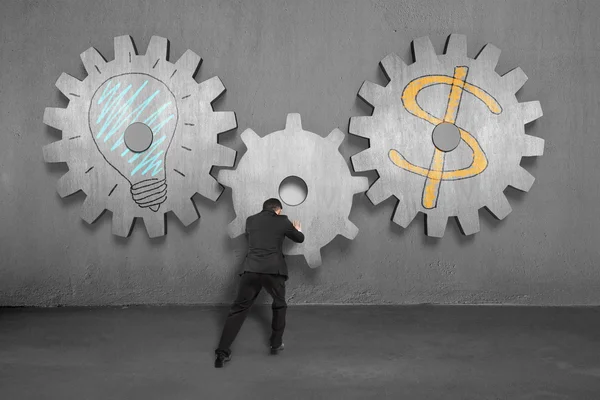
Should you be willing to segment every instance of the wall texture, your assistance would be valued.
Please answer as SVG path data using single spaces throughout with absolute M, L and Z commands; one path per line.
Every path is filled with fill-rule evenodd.
M 410 40 L 428 34 L 440 53 L 449 33 L 466 33 L 471 58 L 488 42 L 503 50 L 497 70 L 502 74 L 519 65 L 530 78 L 517 96 L 520 101 L 540 100 L 545 116 L 528 127 L 527 133 L 546 139 L 545 156 L 523 160 L 522 164 L 537 178 L 529 194 L 506 189 L 513 211 L 504 221 L 496 221 L 486 210 L 480 210 L 481 232 L 464 238 L 452 219 L 442 240 L 424 236 L 422 215 L 405 230 L 390 222 L 395 198 L 373 207 L 364 194 L 357 194 L 350 218 L 361 230 L 353 242 L 339 236 L 323 249 L 323 266 L 310 270 L 302 257 L 288 257 L 291 274 L 287 294 L 290 303 L 354 303 L 373 304 L 438 303 L 557 305 L 600 304 L 600 215 L 597 204 L 600 192 L 600 135 L 598 130 L 600 80 L 596 74 L 600 59 L 599 1 L 425 1 L 421 0 L 247 1 L 235 0 L 103 1 L 7 1 L 2 3 L 0 67 L 0 305 L 89 305 L 96 304 L 229 303 L 234 296 L 246 239 L 228 239 L 225 226 L 235 217 L 229 188 L 216 203 L 195 196 L 201 219 L 187 228 L 169 214 L 167 237 L 149 240 L 141 221 L 127 240 L 112 235 L 109 211 L 95 225 L 87 225 L 79 216 L 83 193 L 61 200 L 55 190 L 56 181 L 67 169 L 65 164 L 44 164 L 41 147 L 61 137 L 59 132 L 41 123 L 45 107 L 66 107 L 67 101 L 53 85 L 63 71 L 83 80 L 85 73 L 78 55 L 93 45 L 110 61 L 113 57 L 113 36 L 131 34 L 141 54 L 154 34 L 170 39 L 170 60 L 175 60 L 189 48 L 204 58 L 197 81 L 219 75 L 228 91 L 215 105 L 215 110 L 236 111 L 239 129 L 222 135 L 220 142 L 239 151 L 238 160 L 246 150 L 238 135 L 248 127 L 262 135 L 283 129 L 287 112 L 300 112 L 304 128 L 324 136 L 337 126 L 346 133 L 350 116 L 369 115 L 371 110 L 355 96 L 364 80 L 386 83 L 377 63 L 392 51 L 411 64 Z M 369 146 L 365 139 L 349 136 L 340 148 L 346 159 Z M 366 174 L 372 184 L 377 174 Z M 269 302 L 264 292 L 258 302 Z

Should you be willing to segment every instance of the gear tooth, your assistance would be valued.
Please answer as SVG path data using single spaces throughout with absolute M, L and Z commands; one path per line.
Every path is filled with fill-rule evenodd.
M 67 113 L 67 109 L 63 108 L 46 107 L 44 113 L 43 120 L 44 124 L 45 124 L 59 130 L 64 130 L 64 124 L 68 117 Z
M 241 134 L 240 138 L 246 146 L 247 148 L 251 148 L 253 145 L 257 145 L 261 137 L 256 134 L 252 129 L 248 128 Z
M 354 117 L 351 117 L 349 127 L 349 133 L 358 136 L 366 138 L 370 138 L 373 127 L 372 117 L 362 116 L 358 116 Z
M 244 221 L 239 217 L 235 219 L 228 225 L 227 230 L 230 237 L 230 238 L 234 238 L 244 233 L 245 229 L 245 221 Z
M 528 192 L 532 186 L 535 180 L 535 177 L 522 167 L 518 166 L 513 174 L 509 185 L 516 189 L 524 192 Z
M 211 133 L 218 135 L 227 132 L 236 128 L 237 126 L 237 121 L 236 116 L 234 112 L 213 112 L 211 116 L 207 121 L 208 129 Z
M 368 149 L 360 152 L 350 157 L 351 163 L 354 171 L 359 172 L 372 170 L 377 168 L 373 165 L 373 159 L 372 150 Z
M 202 181 L 202 187 L 198 191 L 201 195 L 208 199 L 212 201 L 216 201 L 220 197 L 224 190 L 223 186 L 221 186 L 217 180 L 211 175 L 204 175 L 204 179 Z
M 286 122 L 285 131 L 286 131 L 290 133 L 294 133 L 300 131 L 302 131 L 301 116 L 299 113 L 288 113 L 286 118 Z
M 345 138 L 345 136 L 342 131 L 336 128 L 337 129 L 332 130 L 329 134 L 325 139 L 330 142 L 334 147 L 335 145 L 335 149 L 338 149 L 340 145 L 341 145 Z
M 475 60 L 483 62 L 489 65 L 492 70 L 496 68 L 501 52 L 501 50 L 492 44 L 486 44 L 482 49 L 476 57 Z
M 461 231 L 464 235 L 471 235 L 476 233 L 480 231 L 479 217 L 478 210 L 469 210 L 460 212 L 457 216 L 458 223 Z
M 443 237 L 447 223 L 447 217 L 432 217 L 428 215 L 426 217 L 426 234 L 427 236 L 440 238 Z
M 226 90 L 222 82 L 218 76 L 215 76 L 199 84 L 199 88 L 200 98 L 204 101 L 211 103 L 219 97 Z
M 387 55 L 384 59 L 380 61 L 380 66 L 388 80 L 399 78 L 402 72 L 407 66 L 405 62 L 395 53 L 392 53 Z
M 397 224 L 406 229 L 414 219 L 417 213 L 413 211 L 412 213 L 410 209 L 406 208 L 408 207 L 403 207 L 400 202 L 397 205 L 392 218 L 392 221 Z
M 137 54 L 131 36 L 127 35 L 122 35 L 114 38 L 114 49 L 115 61 L 122 63 L 130 63 Z
M 143 218 L 143 222 L 147 232 L 150 238 L 154 238 L 166 235 L 166 215 L 159 212 L 156 213 L 159 215 L 155 215 Z
M 528 78 L 524 72 L 520 67 L 517 67 L 503 75 L 502 78 L 503 86 L 512 92 L 515 93 L 524 85 Z
M 219 182 L 224 185 L 230 187 L 232 187 L 235 177 L 236 170 L 230 169 L 224 169 L 218 171 L 217 178 L 218 182 Z
M 219 145 L 216 150 L 216 154 L 215 159 L 216 165 L 223 167 L 232 167 L 235 165 L 235 161 L 237 156 L 237 151 L 223 145 Z
M 178 70 L 181 69 L 189 71 L 194 75 L 198 69 L 202 61 L 202 58 L 194 52 L 188 49 L 176 62 L 175 65 Z
M 350 240 L 351 240 L 355 239 L 359 231 L 359 228 L 353 223 L 349 220 L 346 220 L 344 227 L 340 233 L 341 235 Z
M 512 210 L 510 205 L 504 194 L 501 193 L 500 195 L 494 197 L 491 203 L 485 206 L 488 211 L 492 213 L 497 219 L 501 220 L 505 218 Z
M 195 204 L 192 200 L 188 201 L 184 201 L 179 205 L 173 208 L 174 213 L 184 226 L 188 226 L 195 221 L 200 217 Z
M 59 140 L 48 144 L 43 147 L 43 155 L 45 162 L 51 163 L 64 162 L 69 161 L 70 149 L 69 142 L 63 140 Z
M 107 62 L 99 52 L 95 48 L 91 47 L 80 55 L 80 57 L 89 76 L 97 73 L 101 74 L 104 70 Z
M 161 60 L 166 61 L 168 56 L 168 41 L 166 38 L 158 36 L 152 36 L 146 51 L 145 55 L 151 65 L 155 65 L 156 61 Z
M 543 116 L 543 112 L 539 101 L 531 101 L 527 102 L 519 103 L 520 110 L 522 117 L 523 123 L 526 124 L 531 122 Z
M 369 199 L 373 205 L 377 205 L 391 196 L 391 194 L 388 190 L 382 179 L 381 178 L 376 181 L 366 193 L 366 195 Z
M 523 156 L 539 156 L 543 155 L 545 142 L 544 139 L 535 136 L 529 135 L 524 135 L 524 147 Z
M 466 35 L 462 34 L 451 34 L 448 40 L 445 54 L 452 54 L 458 56 L 467 57 L 467 39 Z
M 65 174 L 58 180 L 57 185 L 57 191 L 60 197 L 64 198 L 73 194 L 81 190 L 76 174 L 73 170 L 71 170 Z
M 384 96 L 385 92 L 384 88 L 381 86 L 376 84 L 369 81 L 364 81 L 358 93 L 358 96 L 367 103 L 372 106 L 381 103 L 380 99 Z
M 367 177 L 355 176 L 356 177 L 352 177 L 352 190 L 353 194 L 365 192 L 369 187 L 368 179 Z
M 429 37 L 425 36 L 413 40 L 413 44 L 414 56 L 416 62 L 428 64 L 438 64 L 439 62 L 438 58 L 432 43 L 429 38 Z
M 318 267 L 322 265 L 322 259 L 320 249 L 317 249 L 313 251 L 310 251 L 304 254 L 306 261 L 310 268 L 314 268 Z
M 113 211 L 112 220 L 112 233 L 117 236 L 124 237 L 129 237 L 132 231 L 135 218 L 126 214 L 117 213 Z
M 71 100 L 75 97 L 79 97 L 81 92 L 82 87 L 81 86 L 82 82 L 77 79 L 66 73 L 62 73 L 56 82 L 55 85 L 63 94 Z
M 103 214 L 105 210 L 105 206 L 99 202 L 97 198 L 93 198 L 92 196 L 88 195 L 82 205 L 80 214 L 82 219 L 89 224 L 93 224 Z

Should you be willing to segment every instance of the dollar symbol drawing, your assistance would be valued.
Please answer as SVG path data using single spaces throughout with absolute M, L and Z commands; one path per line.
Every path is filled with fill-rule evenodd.
M 408 171 L 426 177 L 422 197 L 422 204 L 425 209 L 431 209 L 436 207 L 441 184 L 441 181 L 466 179 L 477 175 L 484 171 L 488 163 L 486 155 L 473 135 L 455 124 L 464 90 L 482 101 L 493 114 L 500 114 L 502 109 L 499 103 L 489 94 L 485 90 L 466 82 L 469 67 L 463 66 L 457 66 L 454 70 L 454 76 L 442 75 L 426 75 L 413 80 L 404 89 L 402 95 L 402 101 L 405 108 L 411 114 L 432 124 L 437 128 L 445 124 L 444 128 L 454 129 L 460 135 L 455 147 L 463 140 L 471 150 L 473 156 L 471 164 L 467 167 L 453 170 L 444 170 L 446 153 L 454 149 L 441 148 L 436 145 L 428 168 L 422 167 L 410 162 L 395 149 L 389 150 L 389 157 L 396 166 Z M 444 117 L 440 119 L 423 110 L 417 102 L 417 96 L 420 91 L 428 87 L 441 84 L 450 85 L 451 87 Z

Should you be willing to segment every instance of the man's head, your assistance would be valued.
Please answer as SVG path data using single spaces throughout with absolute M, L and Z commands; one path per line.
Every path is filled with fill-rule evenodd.
M 269 210 L 273 211 L 277 214 L 279 215 L 281 213 L 282 209 L 282 204 L 278 199 L 274 198 L 270 198 L 263 203 L 263 210 Z

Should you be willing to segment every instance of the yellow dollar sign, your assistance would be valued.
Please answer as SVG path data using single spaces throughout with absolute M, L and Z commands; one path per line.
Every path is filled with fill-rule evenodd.
M 463 91 L 467 91 L 484 103 L 493 114 L 500 114 L 502 109 L 498 102 L 484 90 L 466 82 L 468 67 L 464 66 L 456 66 L 454 72 L 454 76 L 440 75 L 431 75 L 423 76 L 412 81 L 405 87 L 402 96 L 403 104 L 407 111 L 419 118 L 427 121 L 436 126 L 443 123 L 454 124 L 458 113 Z M 487 166 L 487 159 L 477 140 L 468 132 L 457 126 L 460 133 L 460 139 L 468 145 L 474 154 L 471 164 L 465 168 L 453 170 L 444 170 L 445 152 L 435 148 L 428 168 L 423 167 L 410 163 L 397 151 L 391 148 L 389 155 L 392 162 L 399 167 L 413 173 L 426 177 L 423 193 L 422 202 L 424 208 L 429 209 L 436 207 L 441 181 L 446 180 L 457 180 L 472 177 L 481 173 Z M 427 87 L 443 84 L 451 86 L 444 118 L 440 119 L 423 110 L 417 102 L 416 98 L 420 91 Z

